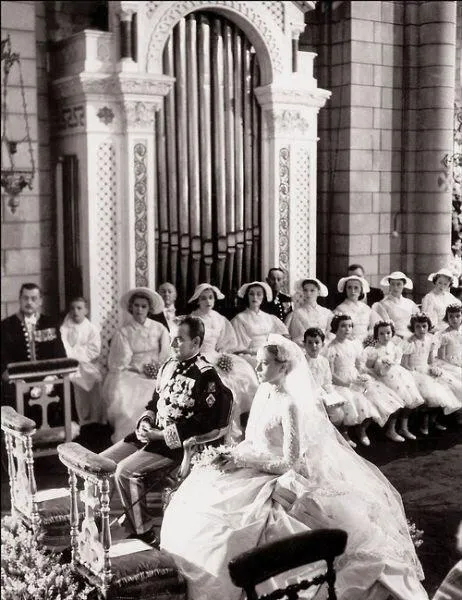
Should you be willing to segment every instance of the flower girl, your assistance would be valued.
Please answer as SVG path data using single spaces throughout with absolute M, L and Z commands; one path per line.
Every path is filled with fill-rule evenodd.
M 297 295 L 297 290 L 301 290 L 303 298 L 303 303 L 286 317 L 285 324 L 287 325 L 291 339 L 300 346 L 304 347 L 304 333 L 307 328 L 314 327 L 321 329 L 325 337 L 326 332 L 330 332 L 330 323 L 333 316 L 332 312 L 328 309 L 317 304 L 317 297 L 327 297 L 328 293 L 328 289 L 322 282 L 315 278 L 307 278 L 296 283 L 295 287 Z
M 429 333 L 432 326 L 430 318 L 424 313 L 419 313 L 411 317 L 409 328 L 412 334 L 404 346 L 402 364 L 412 372 L 420 392 L 425 401 L 424 421 L 420 429 L 422 434 L 428 435 L 429 429 L 429 424 L 434 424 L 437 429 L 446 430 L 445 426 L 437 422 L 436 418 L 439 411 L 433 409 L 441 409 L 445 414 L 449 414 L 462 408 L 462 400 L 458 400 L 454 394 L 441 378 L 442 370 L 436 364 L 436 358 L 437 340 L 434 335 Z
M 319 327 L 311 327 L 306 330 L 304 334 L 304 346 L 307 363 L 320 392 L 320 397 L 323 402 L 330 421 L 335 425 L 340 425 L 343 419 L 342 405 L 347 401 L 334 388 L 332 382 L 332 375 L 329 363 L 326 357 L 319 354 L 323 346 L 325 338 L 324 332 Z
M 443 268 L 435 273 L 431 273 L 428 278 L 434 285 L 433 289 L 422 298 L 422 310 L 429 318 L 438 332 L 445 327 L 444 318 L 447 306 L 454 304 L 462 304 L 457 298 L 450 293 L 451 285 L 456 288 L 458 284 L 457 277 L 453 276 L 452 272 L 448 268 Z
M 331 328 L 336 337 L 326 348 L 324 353 L 329 361 L 335 388 L 346 400 L 343 410 L 342 434 L 350 443 L 350 438 L 347 430 L 350 426 L 355 426 L 358 438 L 363 445 L 370 446 L 370 441 L 367 435 L 367 429 L 373 420 L 383 427 L 393 413 L 404 407 L 404 404 L 394 392 L 382 384 L 374 380 L 365 371 L 362 355 L 363 350 L 356 340 L 351 339 L 353 324 L 350 315 L 335 315 L 332 321 Z
M 391 389 L 405 402 L 405 408 L 390 416 L 386 428 L 386 435 L 390 440 L 402 442 L 406 439 L 416 440 L 416 436 L 409 431 L 408 422 L 410 411 L 424 404 L 424 400 L 419 391 L 411 373 L 401 366 L 402 352 L 401 348 L 392 341 L 395 334 L 395 328 L 392 321 L 380 321 L 374 325 L 374 345 L 366 347 L 366 365 L 372 372 L 374 377 Z
M 444 321 L 449 325 L 446 329 L 442 331 L 439 337 L 439 345 L 438 356 L 440 359 L 439 365 L 445 370 L 458 377 L 460 382 L 462 382 L 462 306 L 456 304 L 452 304 L 447 307 Z
M 366 303 L 361 301 L 370 290 L 368 282 L 363 278 L 356 275 L 341 278 L 338 283 L 338 291 L 344 295 L 343 301 L 335 308 L 334 313 L 350 315 L 354 325 L 353 332 L 353 336 L 362 342 L 368 335 L 372 335 L 373 325 L 380 319 L 376 312 L 371 309 Z

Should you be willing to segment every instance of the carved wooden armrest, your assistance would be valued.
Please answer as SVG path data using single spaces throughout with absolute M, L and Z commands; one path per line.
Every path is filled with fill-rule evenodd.
M 36 429 L 36 425 L 34 421 L 20 414 L 11 406 L 1 406 L 1 428 L 4 430 L 11 430 L 18 433 L 25 434 L 33 434 Z
M 101 456 L 95 453 L 75 442 L 59 444 L 57 448 L 60 460 L 69 468 L 85 477 L 85 474 L 90 474 L 97 477 L 108 477 L 114 474 L 117 466 L 113 460 Z
M 178 474 L 178 479 L 184 479 L 190 471 L 190 462 L 197 446 L 203 444 L 215 441 L 225 436 L 228 431 L 228 426 L 214 429 L 205 434 L 194 436 L 183 441 L 183 450 L 184 448 L 183 459 Z

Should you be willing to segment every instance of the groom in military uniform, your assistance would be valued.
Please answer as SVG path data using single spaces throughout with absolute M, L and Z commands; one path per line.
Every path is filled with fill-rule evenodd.
M 183 454 L 183 443 L 186 439 L 226 426 L 232 401 L 232 393 L 222 382 L 214 367 L 199 353 L 205 332 L 202 320 L 188 315 L 181 323 L 171 345 L 174 356 L 163 364 L 158 374 L 156 389 L 152 398 L 136 425 L 135 431 L 124 439 L 104 451 L 101 455 L 117 462 L 115 480 L 125 511 L 132 536 L 152 544 L 156 543 L 153 518 L 147 511 L 145 483 L 146 477 L 161 469 L 181 462 Z

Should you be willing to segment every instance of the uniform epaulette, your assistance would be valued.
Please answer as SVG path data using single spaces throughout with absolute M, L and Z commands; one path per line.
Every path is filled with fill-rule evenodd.
M 203 356 L 199 355 L 196 361 L 197 366 L 201 372 L 204 372 L 213 368 L 213 365 Z

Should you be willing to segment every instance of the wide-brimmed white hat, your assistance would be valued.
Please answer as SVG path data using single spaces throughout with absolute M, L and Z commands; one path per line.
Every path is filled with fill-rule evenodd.
M 311 281 L 316 282 L 319 288 L 319 296 L 322 297 L 327 297 L 328 295 L 328 289 L 326 285 L 324 284 L 318 279 L 314 277 L 305 277 L 302 279 L 300 279 L 295 282 L 295 291 L 302 291 L 303 282 L 308 280 Z
M 428 276 L 428 280 L 432 282 L 434 282 L 435 277 L 439 275 L 442 275 L 447 277 L 451 280 L 451 284 L 453 288 L 458 286 L 458 278 L 454 274 L 449 268 L 441 268 L 440 270 L 434 273 L 432 273 Z
M 217 300 L 221 300 L 225 298 L 224 294 L 220 291 L 218 287 L 215 286 L 208 283 L 202 283 L 196 287 L 192 296 L 187 302 L 190 303 L 197 299 L 203 291 L 207 289 L 211 289 L 215 294 Z
M 362 292 L 365 294 L 369 293 L 370 289 L 369 283 L 362 277 L 355 275 L 345 277 L 341 278 L 338 282 L 337 288 L 340 293 L 344 291 L 346 283 L 351 280 L 356 280 L 360 282 L 362 287 Z
M 252 282 L 243 284 L 239 289 L 237 293 L 238 297 L 243 298 L 245 295 L 248 288 L 252 286 L 257 285 L 261 286 L 265 290 L 266 298 L 267 302 L 271 302 L 273 298 L 272 288 L 266 282 L 258 281 L 254 281 Z
M 149 298 L 152 306 L 152 313 L 157 314 L 164 310 L 165 306 L 164 302 L 162 298 L 158 293 L 151 289 L 146 287 L 137 287 L 130 290 L 125 294 L 122 297 L 120 301 L 120 305 L 126 310 L 128 311 L 129 301 L 132 296 L 138 294 L 146 296 Z
M 413 288 L 413 284 L 412 280 L 403 273 L 399 271 L 395 271 L 386 276 L 380 281 L 380 285 L 384 287 L 389 287 L 389 279 L 396 280 L 405 280 L 404 287 L 405 289 L 412 290 Z

